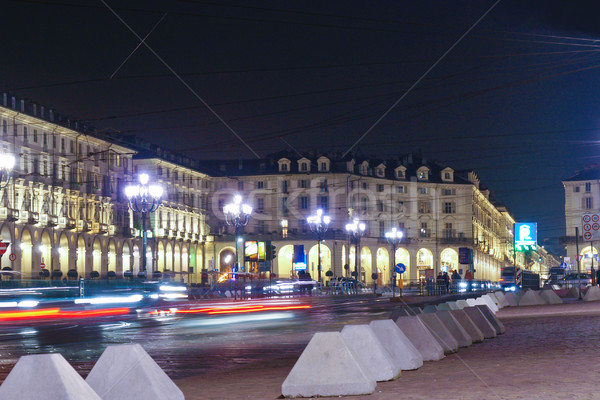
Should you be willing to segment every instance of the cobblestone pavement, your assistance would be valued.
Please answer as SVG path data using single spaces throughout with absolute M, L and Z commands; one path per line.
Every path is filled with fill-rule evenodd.
M 506 334 L 462 349 L 456 354 L 436 362 L 427 362 L 418 370 L 405 372 L 395 381 L 378 383 L 374 394 L 366 396 L 346 396 L 347 399 L 444 399 L 471 400 L 494 399 L 508 400 L 519 399 L 600 399 L 600 363 L 596 361 L 600 345 L 600 302 L 585 303 L 574 302 L 569 304 L 508 308 L 499 311 L 498 315 L 506 326 Z M 189 400 L 206 399 L 275 399 L 281 396 L 281 385 L 301 353 L 255 365 L 246 366 L 223 373 L 211 373 L 175 381 Z M 332 399 L 341 397 L 324 397 L 320 399 Z

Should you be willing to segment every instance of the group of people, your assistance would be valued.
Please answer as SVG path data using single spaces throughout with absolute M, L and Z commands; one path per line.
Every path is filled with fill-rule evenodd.
M 446 293 L 450 293 L 450 287 L 451 281 L 457 282 L 463 279 L 459 273 L 455 270 L 450 270 L 449 272 L 443 271 L 445 272 L 439 272 L 437 276 L 436 281 L 437 290 Z M 471 271 L 467 270 L 464 276 L 464 280 L 467 280 L 469 284 L 473 279 L 473 275 Z

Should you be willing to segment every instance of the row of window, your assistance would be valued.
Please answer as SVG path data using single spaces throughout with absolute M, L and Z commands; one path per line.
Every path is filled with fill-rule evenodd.
M 585 190 L 585 193 L 591 193 L 591 184 L 590 182 L 586 182 L 584 186 Z M 580 191 L 580 186 L 575 186 L 574 185 L 573 190 L 575 193 L 579 193 Z

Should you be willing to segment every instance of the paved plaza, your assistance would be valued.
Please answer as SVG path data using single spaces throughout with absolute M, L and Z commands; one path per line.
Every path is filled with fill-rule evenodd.
M 600 363 L 596 362 L 600 348 L 600 302 L 585 303 L 578 301 L 566 304 L 505 308 L 496 314 L 506 326 L 506 333 L 494 339 L 487 339 L 483 343 L 475 344 L 441 360 L 427 362 L 416 371 L 404 371 L 396 381 L 378 383 L 374 394 L 363 396 L 344 396 L 349 399 L 450 399 L 471 400 L 494 399 L 510 400 L 515 399 L 600 399 Z M 203 399 L 276 399 L 281 396 L 281 386 L 302 351 L 295 356 L 288 356 L 263 363 L 174 381 L 182 390 L 188 400 Z M 340 399 L 336 396 L 319 399 Z

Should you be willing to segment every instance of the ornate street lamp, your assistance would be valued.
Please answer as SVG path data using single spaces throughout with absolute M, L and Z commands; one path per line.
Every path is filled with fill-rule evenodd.
M 391 274 L 393 293 L 393 297 L 395 297 L 396 271 L 395 273 L 396 259 L 396 247 L 400 242 L 403 236 L 403 232 L 394 227 L 391 230 L 385 233 L 385 237 L 392 246 L 393 260 L 393 264 L 391 270 Z
M 0 188 L 3 188 L 7 186 L 10 180 L 11 176 L 12 169 L 14 168 L 15 162 L 15 157 L 10 154 L 5 153 L 0 155 Z
M 355 244 L 355 273 L 357 282 L 360 281 L 359 274 L 359 249 L 361 237 L 364 235 L 366 228 L 366 224 L 360 221 L 356 217 L 353 222 L 346 224 L 346 229 L 350 238 L 351 242 Z
M 318 279 L 319 283 L 322 283 L 322 275 L 321 252 L 321 241 L 323 240 L 325 232 L 326 232 L 331 219 L 328 215 L 323 215 L 323 209 L 317 209 L 316 214 L 307 218 L 308 223 L 312 232 L 316 234 L 318 242 Z
M 142 235 L 143 239 L 142 260 L 142 272 L 146 272 L 147 259 L 146 255 L 147 247 L 147 233 L 146 222 L 148 214 L 154 212 L 159 207 L 163 193 L 163 187 L 156 185 L 148 185 L 149 177 L 147 174 L 139 174 L 138 179 L 140 184 L 134 185 L 128 185 L 125 189 L 125 194 L 128 199 L 129 208 L 134 212 L 138 212 L 142 214 Z
M 235 263 L 235 267 L 236 273 L 239 269 L 238 242 L 243 227 L 248 224 L 253 208 L 247 204 L 242 204 L 242 197 L 239 195 L 235 195 L 232 203 L 225 205 L 223 210 L 227 224 L 235 227 L 235 254 L 236 258 Z

